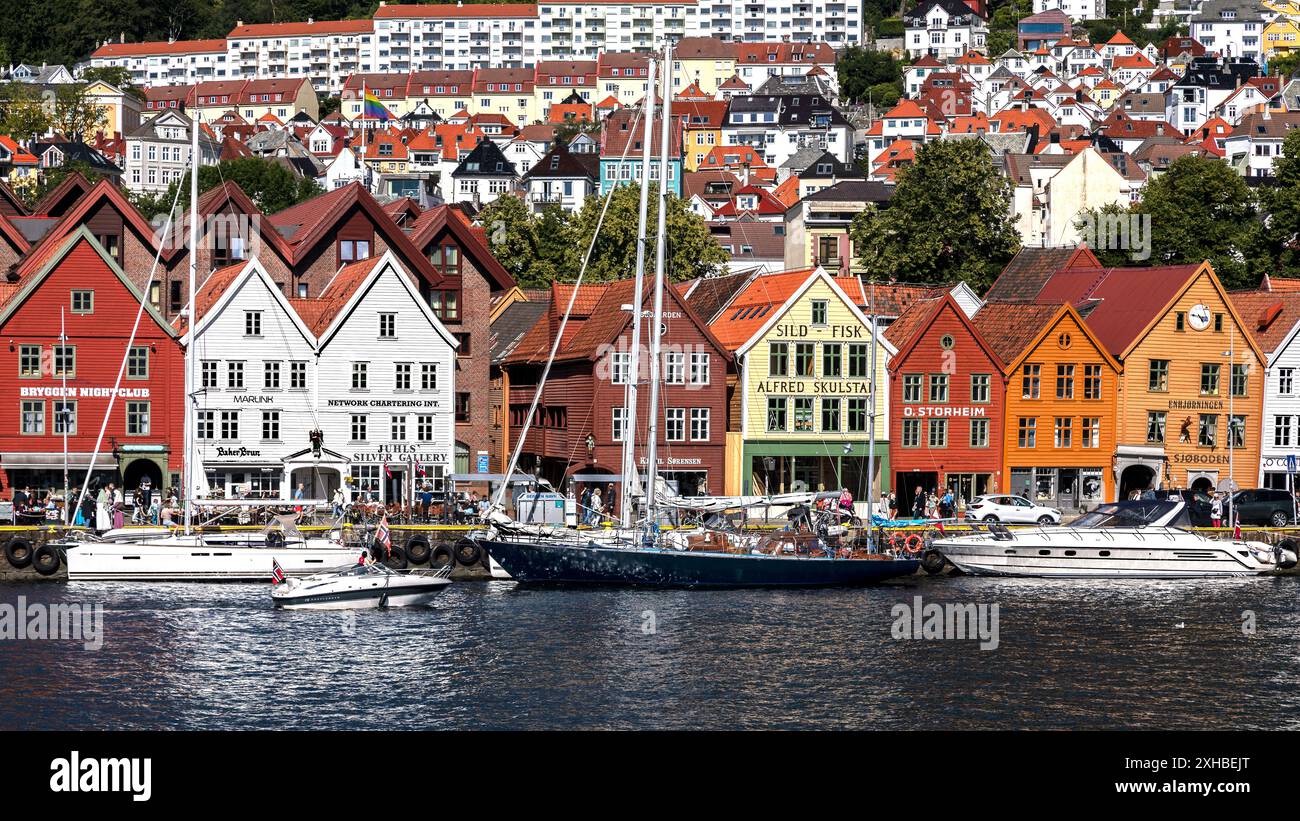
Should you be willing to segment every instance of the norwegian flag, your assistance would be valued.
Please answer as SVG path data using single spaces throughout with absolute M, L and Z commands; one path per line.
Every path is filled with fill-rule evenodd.
M 393 475 L 389 467 L 389 464 L 385 461 L 383 464 L 383 468 L 385 477 L 389 479 L 393 478 Z
M 946 536 L 946 533 L 943 524 L 941 520 L 935 522 L 936 529 L 939 535 L 942 537 Z
M 391 535 L 386 515 L 384 515 L 378 525 L 375 536 L 375 543 L 384 546 L 387 555 L 391 554 L 392 550 Z
M 273 558 L 273 566 L 272 575 L 273 587 L 287 580 L 284 572 L 277 560 Z
M 1242 535 L 1239 518 L 1239 514 L 1234 510 L 1234 517 L 1233 540 L 1242 540 Z
M 417 460 L 413 464 L 413 470 L 416 476 L 423 477 L 426 475 L 424 466 Z

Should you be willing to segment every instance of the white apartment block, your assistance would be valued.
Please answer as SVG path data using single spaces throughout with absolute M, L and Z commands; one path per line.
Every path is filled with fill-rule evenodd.
M 988 31 L 987 20 L 961 0 L 926 0 L 904 14 L 905 44 L 908 56 L 913 58 L 929 54 L 939 59 L 960 57 L 972 49 L 981 50 L 985 47 Z
M 481 67 L 524 67 L 533 65 L 540 53 L 540 21 L 536 4 L 439 4 L 435 5 L 391 4 L 381 2 L 374 16 L 375 31 L 381 49 L 387 48 L 390 70 L 396 72 L 428 70 L 468 70 Z
M 226 40 L 211 40 L 132 43 L 105 43 L 92 53 L 90 61 L 93 67 L 122 67 L 129 72 L 133 84 L 137 86 L 188 85 L 206 81 L 227 79 L 232 76 L 228 57 Z
M 1050 10 L 1060 10 L 1069 16 L 1072 22 L 1080 22 L 1106 18 L 1106 0 L 1034 0 L 1033 13 L 1037 14 Z
M 364 73 L 397 73 L 527 67 L 554 60 L 594 60 L 603 53 L 645 51 L 657 48 L 667 39 L 712 36 L 742 49 L 764 45 L 825 50 L 831 58 L 814 60 L 833 76 L 833 49 L 862 42 L 862 0 L 643 0 L 565 0 L 532 4 L 381 4 L 372 19 L 255 24 L 240 22 L 223 40 L 104 44 L 91 55 L 91 66 L 123 66 L 131 72 L 133 81 L 141 86 L 190 85 L 200 82 L 233 79 L 308 79 L 317 92 L 338 95 L 349 75 Z M 814 65 L 807 60 L 786 67 L 784 57 L 770 56 L 771 65 L 737 67 L 758 85 L 767 75 L 790 72 L 802 75 Z M 982 30 L 978 39 L 970 32 L 961 46 L 982 46 Z
M 699 0 L 700 33 L 730 40 L 749 42 L 824 42 L 833 48 L 862 44 L 863 19 L 860 0 L 735 0 Z
M 347 77 L 353 73 L 388 72 L 389 58 L 387 45 L 381 48 L 371 20 L 315 21 L 309 18 L 307 22 L 244 25 L 242 21 L 227 35 L 226 42 L 232 78 L 308 78 L 318 92 L 337 94 Z

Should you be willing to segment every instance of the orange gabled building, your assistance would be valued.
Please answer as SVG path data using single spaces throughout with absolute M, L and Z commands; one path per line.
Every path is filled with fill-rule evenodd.
M 1068 512 L 1092 507 L 1115 496 L 1111 456 L 1115 450 L 1118 419 L 1117 398 L 1122 368 L 1117 360 L 1111 356 L 1072 306 L 1062 304 L 1016 357 L 1006 365 L 1007 387 L 1003 441 L 1004 488 L 1036 502 Z M 1028 307 L 1023 305 L 1001 306 L 994 302 L 983 310 Z

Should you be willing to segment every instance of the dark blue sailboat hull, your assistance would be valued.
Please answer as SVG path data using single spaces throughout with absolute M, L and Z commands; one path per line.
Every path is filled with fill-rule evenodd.
M 579 546 L 543 542 L 478 540 L 479 544 L 519 583 L 626 585 L 681 588 L 812 587 L 861 586 L 917 572 L 919 560 L 894 559 L 842 559 L 733 554 L 709 552 Z

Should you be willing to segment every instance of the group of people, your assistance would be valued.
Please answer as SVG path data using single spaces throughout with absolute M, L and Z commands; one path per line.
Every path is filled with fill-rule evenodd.
M 951 519 L 956 517 L 959 511 L 958 498 L 952 487 L 945 488 L 941 494 L 938 489 L 933 488 L 927 493 L 923 487 L 918 486 L 913 496 L 909 513 L 912 519 Z M 897 501 L 891 492 L 889 498 L 890 518 L 896 518 L 898 513 Z
M 579 500 L 579 511 L 582 524 L 590 526 L 598 525 L 607 518 L 615 517 L 615 495 L 613 485 L 607 484 L 603 492 L 601 486 L 587 484 L 584 488 Z
M 153 488 L 146 478 L 129 495 L 113 481 L 90 488 L 77 504 L 78 488 L 71 489 L 66 499 L 62 492 L 51 489 L 41 491 L 26 487 L 15 489 L 12 495 L 14 522 L 20 524 L 42 522 L 59 523 L 68 522 L 68 505 L 76 505 L 76 510 L 69 523 L 100 532 L 123 527 L 129 523 L 135 525 L 175 525 L 181 514 L 180 504 L 174 489 L 165 495 Z

